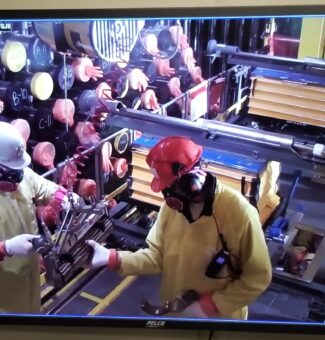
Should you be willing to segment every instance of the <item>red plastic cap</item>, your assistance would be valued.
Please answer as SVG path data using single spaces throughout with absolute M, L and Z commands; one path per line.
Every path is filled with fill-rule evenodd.
M 159 192 L 165 188 L 170 186 L 177 178 L 191 170 L 201 157 L 202 153 L 202 146 L 196 144 L 190 139 L 186 137 L 176 136 L 172 136 L 163 139 L 152 148 L 147 156 L 146 161 L 150 168 L 154 176 L 151 185 L 151 189 L 155 192 Z M 179 171 L 175 172 L 174 164 L 179 164 Z

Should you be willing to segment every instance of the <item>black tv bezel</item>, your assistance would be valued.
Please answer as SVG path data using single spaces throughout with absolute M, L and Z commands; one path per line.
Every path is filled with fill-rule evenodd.
M 226 319 L 214 319 L 163 317 L 158 317 L 150 316 L 146 317 L 124 316 L 109 316 L 111 315 L 99 316 L 71 315 L 53 315 L 31 314 L 4 314 L 0 316 L 0 325 L 17 325 L 40 326 L 58 326 L 81 327 L 103 327 L 126 328 L 166 329 L 193 330 L 228 331 L 251 332 L 276 333 L 305 334 L 325 334 L 325 325 L 321 323 L 307 323 L 280 321 L 269 321 L 265 320 L 257 321 Z
M 221 331 L 257 332 L 304 334 L 325 334 L 325 324 L 314 322 L 271 321 L 267 320 L 254 321 L 246 320 L 213 319 L 153 317 L 117 316 L 107 315 L 103 316 L 69 315 L 21 314 L 7 314 L 0 314 L 0 325 L 48 326 L 93 327 L 136 328 L 161 329 L 169 329 Z M 272 17 L 305 16 L 325 16 L 325 5 L 316 4 L 308 5 L 287 5 L 246 6 L 202 7 L 118 8 L 89 8 L 77 9 L 73 8 L 65 9 L 25 9 L 15 10 L 0 9 L 0 21 L 45 19 L 54 20 L 75 20 L 130 18 L 130 19 L 143 18 L 213 18 Z
M 136 19 L 141 18 L 194 18 L 198 17 L 203 18 L 232 17 L 244 17 L 259 16 L 263 17 L 282 16 L 295 16 L 318 15 L 325 10 L 325 5 L 286 5 L 273 6 L 269 5 L 263 6 L 228 6 L 220 7 L 216 6 L 212 7 L 168 7 L 146 8 L 87 8 L 77 9 L 73 8 L 65 9 L 8 9 L 0 9 L 0 20 L 10 20 L 55 19 L 86 19 L 109 18 L 113 19 L 120 18 L 132 18 Z

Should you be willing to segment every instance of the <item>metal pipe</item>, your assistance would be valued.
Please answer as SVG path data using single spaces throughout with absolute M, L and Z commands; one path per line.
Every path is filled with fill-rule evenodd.
M 103 179 L 101 174 L 102 164 L 102 160 L 101 153 L 99 149 L 100 148 L 96 148 L 95 153 L 95 172 L 96 188 L 96 195 L 98 200 L 100 200 L 102 198 L 103 188 Z
M 294 138 L 291 136 L 283 136 L 275 133 L 258 130 L 253 130 L 252 128 L 242 127 L 236 126 L 221 122 L 213 121 L 209 120 L 199 119 L 196 124 L 208 130 L 211 135 L 215 134 L 228 137 L 240 139 L 246 141 L 252 141 L 254 142 L 272 146 L 281 147 L 290 150 L 294 142 Z
M 317 145 L 306 140 L 297 140 L 295 137 L 266 131 L 256 130 L 246 127 L 234 125 L 217 121 L 200 119 L 195 122 L 166 116 L 161 116 L 136 110 L 122 108 L 115 111 L 111 111 L 111 115 L 108 119 L 112 125 L 124 127 L 126 126 L 132 129 L 144 131 L 150 134 L 161 136 L 169 136 L 175 134 L 188 136 L 200 144 L 218 149 L 241 154 L 256 158 L 261 158 L 267 160 L 276 160 L 281 162 L 285 162 L 310 169 L 314 163 L 325 164 L 325 152 L 313 152 L 316 146 L 318 151 L 322 146 L 325 150 L 325 145 Z
M 325 62 L 313 59 L 299 59 L 279 57 L 245 52 L 241 52 L 237 46 L 218 44 L 215 41 L 214 45 L 210 43 L 210 46 L 213 46 L 207 55 L 213 58 L 212 62 L 219 57 L 225 57 L 228 64 L 244 65 L 248 66 L 265 68 L 266 69 L 272 69 L 295 72 L 311 74 L 318 76 L 325 76 Z
M 270 145 L 277 147 L 283 147 L 289 150 L 293 144 L 294 140 L 293 136 L 283 136 L 279 134 L 270 132 L 254 130 L 250 128 L 228 124 L 223 122 L 201 119 L 196 120 L 198 121 L 181 120 L 176 118 L 149 114 L 144 112 L 130 109 L 119 109 L 116 113 L 120 116 L 129 118 L 133 120 L 137 120 L 144 121 L 148 123 L 155 123 L 163 128 L 164 127 L 172 127 L 180 128 L 180 131 L 186 129 L 194 131 L 208 133 L 211 135 L 218 135 L 260 143 Z

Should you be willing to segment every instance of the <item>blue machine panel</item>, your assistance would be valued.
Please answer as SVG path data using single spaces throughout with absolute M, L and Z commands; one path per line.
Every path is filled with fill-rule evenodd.
M 244 171 L 255 174 L 258 174 L 262 172 L 266 166 L 267 161 L 259 159 L 258 160 L 245 156 L 224 151 L 210 148 L 204 148 L 202 157 L 205 161 L 209 161 L 219 165 L 228 167 Z M 139 138 L 132 143 L 134 147 L 141 147 L 150 149 L 157 143 L 158 143 L 161 138 L 154 136 L 150 136 L 144 135 Z

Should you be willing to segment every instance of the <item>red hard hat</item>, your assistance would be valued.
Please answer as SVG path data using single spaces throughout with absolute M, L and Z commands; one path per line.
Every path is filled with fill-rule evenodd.
M 171 185 L 178 177 L 178 175 L 183 175 L 193 168 L 193 166 L 200 160 L 202 153 L 202 146 L 196 144 L 190 139 L 186 137 L 176 136 L 172 136 L 163 139 L 154 146 L 149 152 L 147 156 L 146 161 L 153 173 L 154 177 L 151 184 L 151 188 L 154 192 L 158 192 Z

